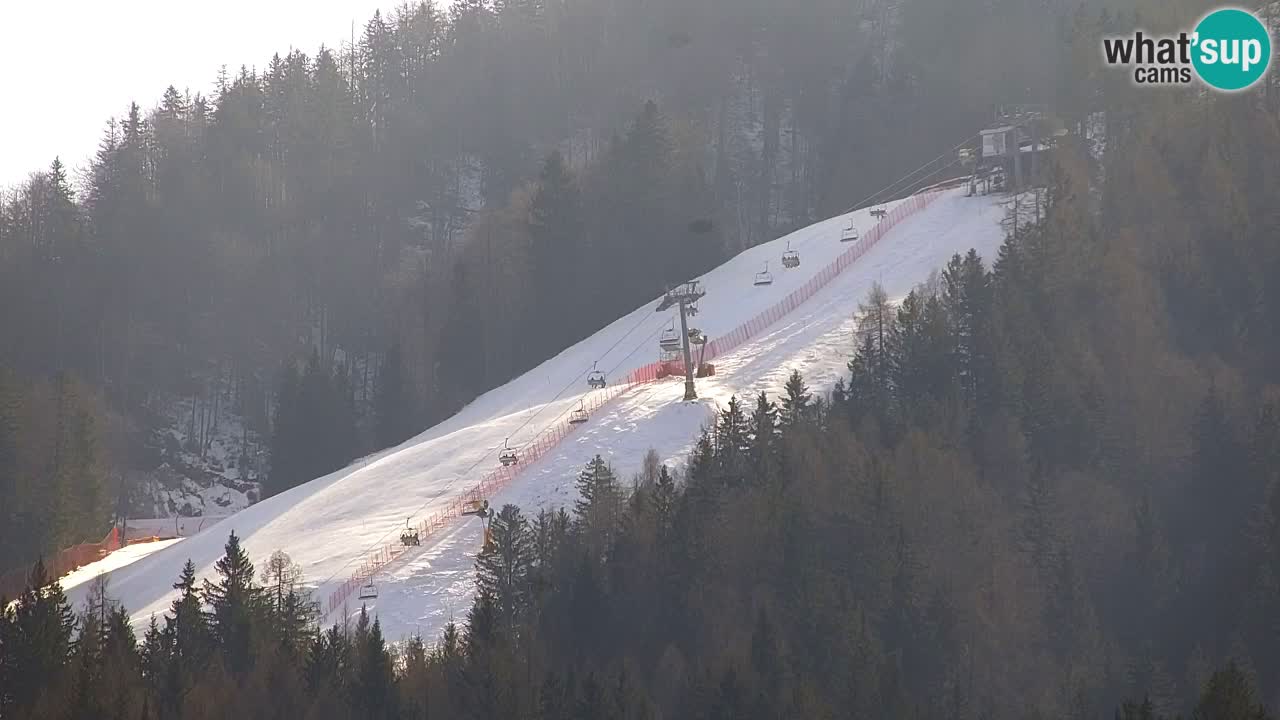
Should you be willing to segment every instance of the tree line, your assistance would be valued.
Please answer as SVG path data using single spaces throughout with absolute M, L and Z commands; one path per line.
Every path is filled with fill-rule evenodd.
M 1275 171 L 1261 151 L 1279 138 L 1274 117 L 1234 97 L 1187 111 L 1141 108 L 1109 136 L 1105 173 L 1084 145 L 1064 140 L 1039 199 L 1016 198 L 1008 238 L 990 264 L 974 252 L 956 256 L 934 277 L 896 304 L 873 288 L 850 340 L 848 371 L 830 394 L 811 390 L 795 372 L 779 397 L 733 398 L 701 434 L 684 468 L 668 469 L 651 457 L 628 484 L 600 457 L 583 467 L 572 509 L 500 509 L 476 564 L 476 595 L 464 625 L 390 647 L 374 615 L 320 631 L 304 588 L 286 558 L 274 558 L 262 583 L 233 536 L 214 582 L 199 588 L 189 567 L 170 613 L 149 626 L 134 655 L 82 669 L 85 632 L 128 649 L 130 634 L 100 609 L 75 622 L 56 588 L 28 592 L 7 616 L 0 668 L 44 679 L 0 684 L 20 690 L 7 707 L 15 717 L 61 714 L 62 703 L 115 704 L 121 717 L 199 717 L 215 713 L 302 713 L 310 717 L 876 717 L 1269 718 L 1280 666 L 1275 650 L 1278 430 L 1273 293 L 1276 254 L 1268 194 Z M 101 685 L 126 691 L 70 691 L 123 667 L 130 678 Z M 293 381 L 348 392 L 318 368 Z M 21 637 L 49 639 L 37 652 Z
M 285 488 L 371 450 L 399 442 L 661 292 L 744 248 L 837 212 L 971 132 L 1012 87 L 1046 87 L 1070 66 L 1040 50 L 1075 32 L 1013 2 L 968 3 L 951 18 L 967 30 L 939 36 L 932 2 L 794 3 L 669 0 L 641 4 L 585 0 L 469 0 L 448 6 L 416 1 L 370 18 L 352 46 L 280 53 L 261 66 L 220 71 L 208 93 L 167 88 L 155 108 L 131 104 L 105 126 L 98 151 L 80 179 L 59 159 L 0 197 L 0 362 L 23 384 L 69 372 L 100 398 L 113 470 L 149 469 L 142 446 L 176 396 L 236 413 L 280 455 L 267 490 Z M 326 462 L 310 468 L 290 436 L 319 444 L 333 428 L 294 423 L 293 401 L 348 414 L 332 424 L 356 430 Z M 345 376 L 349 399 L 292 396 L 285 377 L 304 371 L 314 354 L 325 374 Z M 998 77 L 980 48 L 1013 35 L 1035 48 L 1035 61 L 1013 63 Z M 1070 3 L 1054 2 L 1050 12 L 1066 19 Z M 984 68 L 957 79 L 956 67 Z

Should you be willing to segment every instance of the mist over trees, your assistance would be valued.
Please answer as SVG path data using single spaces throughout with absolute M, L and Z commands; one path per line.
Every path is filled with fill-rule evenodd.
M 650 466 L 632 486 L 599 457 L 583 465 L 573 510 L 502 508 L 477 563 L 477 597 L 463 625 L 389 649 L 375 614 L 322 632 L 288 557 L 272 556 L 262 580 L 233 535 L 214 581 L 198 587 L 192 565 L 174 583 L 180 597 L 138 640 L 104 588 L 76 618 L 58 587 L 38 575 L 16 606 L 0 602 L 0 717 L 517 717 L 566 718 L 978 717 L 1265 718 L 1279 704 L 1280 522 L 1280 217 L 1274 213 L 1280 150 L 1274 87 L 1241 96 L 1133 92 L 1124 76 L 1099 74 L 1096 39 L 1108 30 L 1181 23 L 1187 7 L 997 3 L 672 0 L 642 3 L 457 0 L 449 10 L 415 4 L 370 19 L 355 49 L 275 57 L 264 69 L 223 73 L 210 97 L 171 91 L 149 112 L 135 105 L 111 125 L 81 186 L 58 160 L 0 201 L 0 533 L 0 560 L 17 564 L 102 527 L 108 512 L 106 427 L 128 436 L 170 395 L 223 398 L 273 439 L 269 492 L 279 492 L 412 434 L 642 302 L 746 246 L 845 208 L 974 131 L 997 102 L 1048 101 L 1070 130 L 1100 119 L 1105 147 L 1063 137 L 1045 188 L 996 257 L 959 256 L 900 304 L 873 290 L 848 341 L 848 373 L 830 395 L 794 373 L 780 395 L 734 399 L 699 439 L 685 469 Z
M 355 454 L 405 439 L 663 290 L 758 242 L 842 210 L 974 130 L 995 103 L 1043 96 L 1062 67 L 1051 52 L 1010 64 L 989 49 L 1012 32 L 1020 47 L 1055 48 L 1065 28 L 1013 2 L 939 9 L 931 2 L 731 2 L 710 0 L 615 3 L 598 0 L 466 0 L 448 6 L 410 2 L 368 19 L 352 47 L 296 50 L 254 65 L 220 70 L 209 91 L 166 88 L 156 108 L 128 105 L 105 126 L 98 151 L 80 179 L 60 160 L 0 196 L 0 362 L 22 379 L 69 372 L 97 391 L 120 420 L 120 462 L 127 464 L 164 404 L 176 396 L 237 411 L 262 438 L 289 438 L 275 426 L 288 369 L 302 373 L 314 355 L 324 373 L 346 375 L 358 436 L 314 473 L 334 468 Z M 300 481 L 287 458 L 276 489 Z M 302 426 L 299 436 L 317 441 L 329 430 Z

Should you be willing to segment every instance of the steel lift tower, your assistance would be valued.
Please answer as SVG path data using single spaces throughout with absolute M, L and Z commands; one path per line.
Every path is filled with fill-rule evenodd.
M 656 310 L 660 313 L 678 305 L 680 310 L 682 351 L 685 369 L 685 386 L 684 401 L 697 400 L 687 318 L 697 313 L 697 301 L 706 295 L 699 282 L 694 280 L 668 290 Z

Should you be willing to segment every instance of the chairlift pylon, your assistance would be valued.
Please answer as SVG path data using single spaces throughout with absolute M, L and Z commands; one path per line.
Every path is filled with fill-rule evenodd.
M 592 371 L 588 374 L 587 381 L 588 386 L 593 389 L 603 389 L 607 384 L 605 373 L 597 369 L 596 364 L 594 362 Z
M 768 262 L 766 261 L 764 268 L 762 271 L 755 274 L 753 281 L 753 286 L 764 286 L 771 285 L 774 279 L 768 269 Z
M 781 261 L 784 268 L 789 269 L 794 269 L 800 265 L 800 258 L 798 252 L 792 249 L 788 239 L 786 251 L 783 253 Z

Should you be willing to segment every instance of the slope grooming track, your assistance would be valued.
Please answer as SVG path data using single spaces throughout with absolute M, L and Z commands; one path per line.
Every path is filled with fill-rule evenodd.
M 679 462 L 690 450 L 702 425 L 732 396 L 778 391 L 793 368 L 801 371 L 814 389 L 827 389 L 842 372 L 853 348 L 854 313 L 875 281 L 896 299 L 959 253 L 974 248 L 988 260 L 1003 239 L 999 197 L 965 197 L 962 190 L 947 189 L 883 205 L 891 215 L 878 224 L 867 209 L 835 217 L 744 252 L 699 278 L 706 290 L 696 323 L 711 339 L 706 354 L 716 359 L 717 375 L 699 380 L 699 402 L 682 403 L 682 383 L 656 381 L 657 335 L 670 323 L 669 313 L 655 313 L 657 298 L 505 385 L 479 397 L 453 417 L 398 446 L 263 501 L 190 538 L 163 548 L 128 566 L 110 568 L 110 593 L 126 604 L 139 627 L 166 610 L 174 594 L 171 586 L 189 557 L 202 577 L 211 577 L 229 531 L 235 530 L 256 562 L 281 548 L 302 566 L 329 623 L 360 609 L 352 590 L 372 574 L 379 588 L 378 598 L 369 603 L 391 639 L 416 633 L 432 638 L 456 612 L 463 614 L 471 596 L 474 558 L 480 546 L 481 526 L 456 515 L 465 500 L 486 497 L 496 508 L 510 501 L 531 512 L 572 502 L 576 474 L 595 453 L 603 455 L 625 479 L 637 470 L 650 447 L 666 462 Z M 768 261 L 777 262 L 789 245 L 804 258 L 800 268 L 775 270 L 773 285 L 752 286 L 752 276 Z M 423 544 L 407 549 L 387 543 L 406 527 L 406 519 L 420 530 Z M 93 566 L 82 569 L 68 595 L 78 604 L 86 593 Z M 585 378 L 595 364 L 610 378 L 606 388 L 588 391 Z M 505 441 L 520 452 L 519 464 L 500 468 L 497 459 Z M 582 404 L 590 413 L 590 422 L 570 427 L 563 420 Z M 852 222 L 866 241 L 857 249 L 839 238 Z

